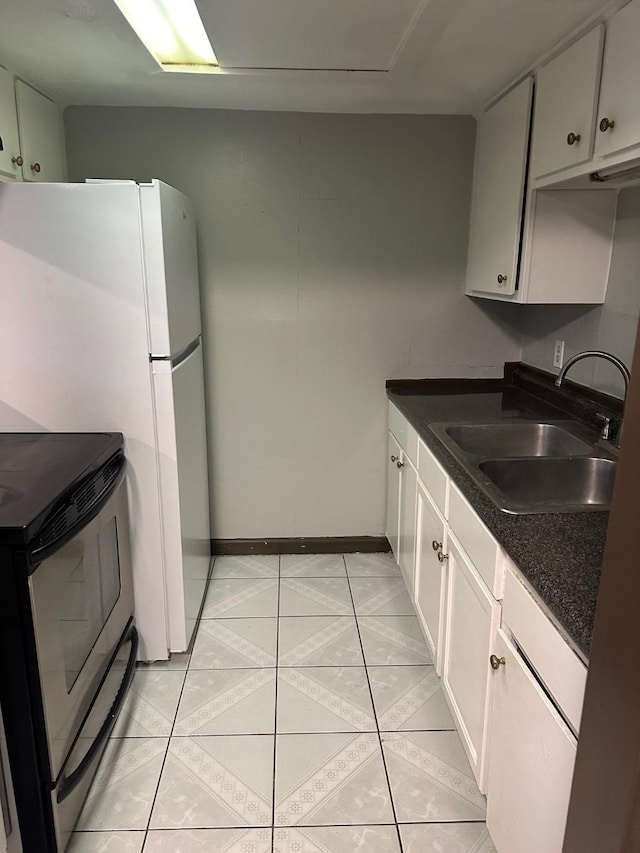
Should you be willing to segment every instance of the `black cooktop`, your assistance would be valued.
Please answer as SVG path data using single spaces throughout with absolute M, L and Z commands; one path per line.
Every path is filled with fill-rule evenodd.
M 46 518 L 69 490 L 102 465 L 123 447 L 123 436 L 119 433 L 0 433 L 0 545 L 28 541 L 28 530 L 38 526 L 39 522 Z

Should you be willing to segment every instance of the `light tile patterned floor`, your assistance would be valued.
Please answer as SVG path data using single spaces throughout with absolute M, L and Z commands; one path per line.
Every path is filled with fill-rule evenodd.
M 485 801 L 477 789 L 397 567 L 389 554 L 218 557 L 192 653 L 139 668 L 68 849 L 68 853 L 332 853 L 495 853 L 484 823 Z

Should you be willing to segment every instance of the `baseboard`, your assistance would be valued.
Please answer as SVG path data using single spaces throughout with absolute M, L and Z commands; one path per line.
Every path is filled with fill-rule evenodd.
M 288 538 L 252 539 L 211 539 L 211 555 L 289 554 L 299 554 L 303 553 L 316 554 L 347 553 L 362 552 L 366 553 L 389 552 L 391 549 L 387 537 L 361 536 L 352 537 L 310 537 Z

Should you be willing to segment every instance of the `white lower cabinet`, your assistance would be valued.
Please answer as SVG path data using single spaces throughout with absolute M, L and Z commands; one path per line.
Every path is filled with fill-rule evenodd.
M 416 548 L 416 512 L 417 474 L 405 453 L 401 460 L 400 510 L 398 553 L 398 562 L 410 597 L 413 603 L 415 597 L 414 567 Z
M 487 824 L 498 853 L 561 853 L 567 815 L 577 742 L 521 656 L 504 631 L 500 629 L 492 651 L 500 661 L 497 671 L 490 673 L 494 684 L 490 734 L 491 754 L 488 778 L 488 797 Z
M 442 675 L 442 656 L 444 633 L 444 617 L 446 602 L 446 573 L 447 561 L 443 558 L 447 548 L 445 522 L 425 488 L 418 481 L 417 499 L 415 574 L 415 605 L 418 618 L 434 661 L 437 674 Z
M 451 533 L 448 538 L 448 566 L 447 603 L 442 681 L 444 689 L 459 727 L 459 731 L 480 790 L 486 792 L 487 747 L 492 683 L 489 679 L 490 669 L 489 659 L 500 622 L 500 605 L 489 592 L 482 579 Z
M 387 511 L 386 534 L 394 557 L 398 562 L 399 520 L 401 475 L 401 470 L 398 466 L 398 462 L 402 463 L 402 450 L 392 432 L 388 432 L 387 455 Z
M 415 431 L 391 405 L 388 453 L 389 476 L 387 535 L 413 601 L 417 615 L 478 786 L 488 799 L 487 824 L 498 853 L 561 853 L 577 743 L 572 730 L 578 732 L 587 669 L 547 615 L 515 566 L 459 489 L 454 484 L 423 441 L 417 442 L 417 470 L 413 463 L 416 457 Z

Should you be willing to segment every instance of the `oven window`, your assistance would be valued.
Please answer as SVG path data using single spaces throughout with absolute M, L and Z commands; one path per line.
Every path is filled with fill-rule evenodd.
M 121 587 L 120 568 L 118 554 L 117 518 L 113 517 L 99 530 L 94 547 L 85 548 L 68 577 L 62 601 L 61 628 L 67 692 L 71 690 L 120 595 Z

